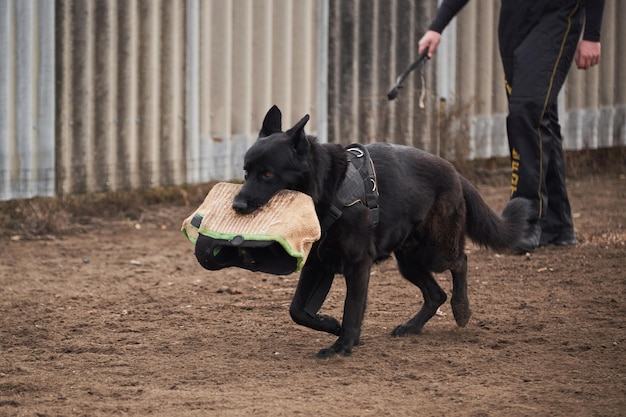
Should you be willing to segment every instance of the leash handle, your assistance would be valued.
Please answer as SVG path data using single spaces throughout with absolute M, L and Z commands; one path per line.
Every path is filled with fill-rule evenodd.
M 411 72 L 419 66 L 424 63 L 428 60 L 428 53 L 429 49 L 427 47 L 418 57 L 413 63 L 406 68 L 404 72 L 399 75 L 397 79 L 395 84 L 388 93 L 387 96 L 390 101 L 396 99 L 398 94 L 398 89 L 402 88 L 402 84 L 409 74 Z

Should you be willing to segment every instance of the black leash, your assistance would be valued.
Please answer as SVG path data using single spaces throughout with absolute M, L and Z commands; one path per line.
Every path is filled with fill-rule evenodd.
M 399 75 L 397 79 L 395 84 L 388 93 L 387 96 L 390 101 L 396 99 L 398 94 L 398 89 L 402 88 L 402 84 L 409 74 L 411 72 L 418 67 L 423 64 L 428 60 L 428 47 L 419 56 L 410 66 L 406 68 L 404 72 Z M 424 83 L 422 79 L 422 88 L 424 93 Z

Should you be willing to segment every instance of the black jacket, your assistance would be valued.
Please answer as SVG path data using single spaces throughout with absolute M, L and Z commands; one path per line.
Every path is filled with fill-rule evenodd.
M 552 0 L 536 1 L 532 2 L 527 0 L 502 0 L 502 4 L 509 10 L 525 11 L 528 15 L 529 21 L 535 20 L 541 17 L 544 12 L 548 9 L 565 5 L 573 1 L 580 1 L 582 6 L 585 7 L 585 27 L 583 35 L 583 40 L 599 42 L 600 38 L 601 26 L 604 7 L 604 0 L 572 0 L 568 1 L 564 0 L 558 1 Z M 438 10 L 435 18 L 428 29 L 441 33 L 457 13 L 467 4 L 469 0 L 443 0 Z

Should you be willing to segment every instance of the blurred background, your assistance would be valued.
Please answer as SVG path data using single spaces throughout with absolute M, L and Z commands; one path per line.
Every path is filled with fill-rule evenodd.
M 285 130 L 306 114 L 312 115 L 306 130 L 324 142 L 342 143 L 383 141 L 412 145 L 455 161 L 507 157 L 508 151 L 505 128 L 506 102 L 497 44 L 498 1 L 470 1 L 445 32 L 438 54 L 424 66 L 424 109 L 418 105 L 422 89 L 420 70 L 411 73 L 396 101 L 387 101 L 387 93 L 400 73 L 417 57 L 417 42 L 436 13 L 438 0 L 0 0 L 0 200 L 136 189 L 242 179 L 243 154 L 256 138 L 266 111 L 275 103 L 282 109 Z M 585 72 L 572 68 L 559 98 L 565 149 L 572 150 L 623 148 L 626 144 L 626 77 L 619 71 L 626 69 L 626 25 L 626 2 L 606 0 L 603 24 L 601 65 Z

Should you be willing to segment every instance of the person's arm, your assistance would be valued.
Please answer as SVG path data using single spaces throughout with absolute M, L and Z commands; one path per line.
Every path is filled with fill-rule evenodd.
M 605 0 L 587 0 L 585 14 L 585 26 L 583 36 L 583 40 L 596 42 L 600 42 L 601 28 Z
M 434 55 L 441 38 L 441 34 L 445 28 L 456 15 L 465 5 L 470 0 L 443 0 L 437 11 L 436 15 L 429 28 L 418 43 L 418 54 L 420 54 L 427 48 L 429 49 L 428 56 L 430 58 Z
M 600 36 L 604 5 L 604 0 L 588 0 L 586 6 L 585 15 L 585 27 L 582 40 L 578 46 L 575 57 L 576 64 L 579 69 L 587 69 L 598 64 L 600 60 L 601 52 Z

